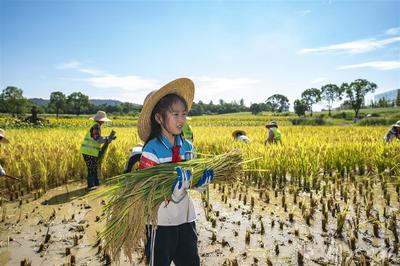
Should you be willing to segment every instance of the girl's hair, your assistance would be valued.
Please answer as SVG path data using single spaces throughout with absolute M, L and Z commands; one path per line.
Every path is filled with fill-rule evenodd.
M 174 94 L 167 94 L 167 95 L 160 99 L 153 109 L 152 113 L 151 114 L 151 131 L 149 137 L 146 142 L 145 145 L 152 139 L 155 138 L 161 139 L 160 138 L 162 130 L 161 129 L 161 125 L 156 121 L 155 117 L 157 113 L 161 115 L 164 121 L 166 119 L 167 115 L 167 111 L 170 111 L 173 104 L 180 101 L 184 104 L 186 111 L 188 108 L 187 104 L 185 100 L 185 99 L 178 95 Z

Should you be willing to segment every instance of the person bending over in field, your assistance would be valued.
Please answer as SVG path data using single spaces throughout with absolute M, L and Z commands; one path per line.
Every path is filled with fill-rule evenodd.
M 143 144 L 139 143 L 132 148 L 131 153 L 128 159 L 128 161 L 126 165 L 124 173 L 130 173 L 134 167 L 140 160 L 141 154 L 142 154 Z
M 234 139 L 234 140 L 244 142 L 249 142 L 251 141 L 249 137 L 247 136 L 245 131 L 241 130 L 235 130 L 232 134 L 232 135 Z
M 0 143 L 5 144 L 9 143 L 8 139 L 5 136 L 5 132 L 4 130 L 0 128 Z M 0 164 L 0 176 L 2 176 L 6 175 L 6 173 L 2 166 Z
M 169 83 L 158 90 L 151 92 L 144 101 L 143 107 L 139 116 L 137 128 L 139 136 L 145 143 L 139 165 L 139 169 L 142 169 L 164 163 L 175 163 L 185 160 L 191 160 L 194 156 L 194 146 L 182 134 L 182 129 L 186 121 L 186 116 L 192 104 L 194 96 L 194 84 L 190 79 L 180 78 Z M 175 266 L 200 266 L 200 259 L 198 254 L 196 224 L 195 226 L 196 215 L 193 203 L 188 193 L 191 184 L 192 174 L 191 170 L 176 167 L 176 178 L 171 190 L 172 196 L 158 206 L 157 227 L 148 226 L 145 254 L 150 265 L 161 266 L 169 266 L 173 261 Z M 200 192 L 204 191 L 214 177 L 213 169 L 205 169 L 202 177 L 197 184 L 193 184 L 195 189 Z
M 265 142 L 263 143 L 266 144 L 271 144 L 276 143 L 274 144 L 279 144 L 281 143 L 282 135 L 280 131 L 276 122 L 275 121 L 271 121 L 270 123 L 265 126 L 268 130 Z
M 400 120 L 391 126 L 391 127 L 385 135 L 384 138 L 385 143 L 387 144 L 391 143 L 394 138 L 396 138 L 400 140 Z
M 80 151 L 83 155 L 87 168 L 88 175 L 87 176 L 87 187 L 89 190 L 96 189 L 99 185 L 98 170 L 99 162 L 98 158 L 100 153 L 102 144 L 109 142 L 116 138 L 115 136 L 111 137 L 109 136 L 105 137 L 101 136 L 101 126 L 104 124 L 102 123 L 112 121 L 108 119 L 106 113 L 103 111 L 98 111 L 96 115 L 92 119 L 96 122 L 89 130 L 86 134 L 80 148 Z

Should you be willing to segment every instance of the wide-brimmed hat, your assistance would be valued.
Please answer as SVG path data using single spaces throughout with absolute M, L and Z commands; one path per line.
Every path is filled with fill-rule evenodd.
M 271 121 L 271 122 L 265 125 L 265 127 L 272 127 L 273 126 L 278 127 L 277 123 L 275 121 Z
M 5 132 L 4 130 L 0 128 L 0 143 L 4 143 L 5 144 L 9 143 L 9 141 L 5 136 Z
M 107 116 L 105 112 L 103 111 L 98 111 L 95 116 L 91 118 L 92 120 L 100 122 L 102 121 L 105 122 L 110 122 L 111 120 L 107 118 Z
M 169 94 L 175 94 L 183 98 L 186 102 L 189 111 L 192 105 L 194 97 L 194 84 L 191 79 L 185 78 L 180 78 L 170 82 L 159 89 L 151 92 L 148 94 L 144 101 L 142 109 L 139 115 L 137 126 L 138 130 L 138 134 L 141 140 L 145 142 L 147 141 L 150 135 L 151 129 L 151 115 L 154 108 L 161 98 Z
M 398 121 L 394 124 L 391 126 L 396 127 L 400 127 L 400 120 Z
M 234 132 L 233 130 L 232 136 L 235 137 L 239 134 L 242 135 L 246 135 L 246 132 L 242 130 L 235 130 Z

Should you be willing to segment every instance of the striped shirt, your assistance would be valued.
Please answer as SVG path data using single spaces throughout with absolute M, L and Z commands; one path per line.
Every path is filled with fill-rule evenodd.
M 161 203 L 158 210 L 158 225 L 165 226 L 174 226 L 195 221 L 196 217 L 194 206 L 189 194 L 186 194 L 184 198 L 180 202 L 176 203 L 172 201 Z M 172 149 L 173 145 L 165 136 L 161 135 L 160 139 L 156 138 L 149 141 L 143 148 L 139 166 L 140 169 L 142 169 L 164 163 L 172 163 Z M 187 140 L 179 136 L 175 137 L 176 144 L 180 146 L 179 153 L 182 160 L 190 159 L 194 151 L 193 145 Z

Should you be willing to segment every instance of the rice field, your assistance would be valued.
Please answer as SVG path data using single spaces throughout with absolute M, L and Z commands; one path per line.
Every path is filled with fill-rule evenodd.
M 202 265 L 369 265 L 385 265 L 400 264 L 399 250 L 400 212 L 400 140 L 386 146 L 382 141 L 388 127 L 325 126 L 290 126 L 284 123 L 280 128 L 283 134 L 283 145 L 264 145 L 266 131 L 259 119 L 238 125 L 231 119 L 227 118 L 230 122 L 215 122 L 211 120 L 193 120 L 194 142 L 198 152 L 204 154 L 220 154 L 239 147 L 246 159 L 259 158 L 246 165 L 246 171 L 240 182 L 210 186 L 210 201 L 202 201 L 199 195 L 192 195 L 197 199 L 200 215 L 198 224 L 199 236 L 199 249 Z M 0 180 L 3 202 L 10 200 L 21 203 L 14 206 L 17 210 L 27 204 L 32 204 L 55 187 L 74 181 L 85 180 L 86 168 L 78 147 L 87 129 L 83 127 L 70 128 L 6 129 L 11 145 L 1 145 L 0 160 L 7 173 L 22 179 L 19 183 L 4 179 Z M 110 146 L 101 170 L 103 179 L 122 173 L 131 147 L 139 142 L 135 127 L 112 127 L 117 133 L 117 139 Z M 16 221 L 5 213 L 0 225 L 0 253 L 4 250 L 6 233 Z M 235 129 L 244 129 L 253 142 L 247 143 L 234 142 L 231 135 Z M 111 127 L 104 127 L 103 136 L 111 131 Z

